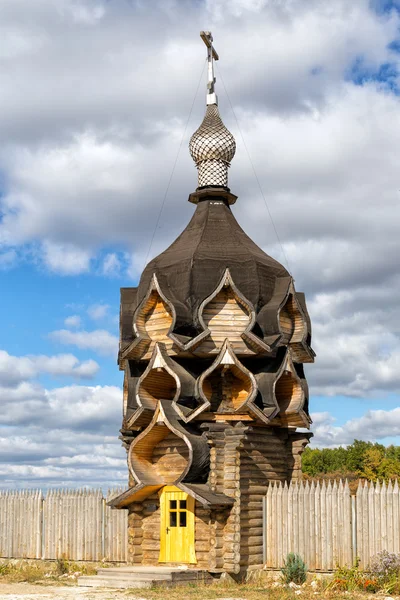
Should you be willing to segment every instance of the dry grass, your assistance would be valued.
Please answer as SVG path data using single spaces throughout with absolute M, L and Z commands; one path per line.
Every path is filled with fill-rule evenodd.
M 130 592 L 133 597 L 139 597 L 148 600 L 190 600 L 293 600 L 297 599 L 304 600 L 329 600 L 357 600 L 376 599 L 376 595 L 354 592 L 342 592 L 326 590 L 327 582 L 322 582 L 317 591 L 308 585 L 300 588 L 301 594 L 296 595 L 296 590 L 284 587 L 275 588 L 271 587 L 271 583 L 259 584 L 238 584 L 220 583 L 209 586 L 197 585 L 181 586 L 177 588 L 166 590 L 161 588 L 149 590 L 139 590 L 131 590 Z
M 96 573 L 96 563 L 78 563 L 61 559 L 54 561 L 37 561 L 18 559 L 11 559 L 0 562 L 0 583 L 18 583 L 22 582 L 33 583 L 41 583 L 51 585 L 60 584 L 61 585 L 75 584 L 76 580 L 79 575 L 92 575 Z
M 343 592 L 332 590 L 330 584 L 332 580 L 320 580 L 311 586 L 310 582 L 297 589 L 292 589 L 285 587 L 273 587 L 278 585 L 271 581 L 238 584 L 232 581 L 222 581 L 216 582 L 211 585 L 193 584 L 166 590 L 165 588 L 154 588 L 150 590 L 138 590 L 120 591 L 121 596 L 113 594 L 113 598 L 119 597 L 127 599 L 139 597 L 148 600 L 270 600 L 294 600 L 298 598 L 302 600 L 359 600 L 376 599 L 377 595 L 358 592 Z M 110 566 L 98 563 L 77 563 L 65 560 L 51 561 L 11 560 L 2 560 L 0 564 L 0 584 L 13 584 L 24 582 L 49 586 L 66 585 L 75 586 L 78 575 L 89 574 L 94 574 L 99 566 Z M 295 592 L 301 590 L 301 595 Z

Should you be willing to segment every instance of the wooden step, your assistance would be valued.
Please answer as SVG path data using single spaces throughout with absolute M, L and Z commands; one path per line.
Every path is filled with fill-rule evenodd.
M 203 582 L 211 582 L 212 578 L 208 572 L 196 569 L 192 569 L 173 567 L 168 567 L 124 566 L 126 567 L 104 568 L 97 569 L 97 576 L 82 576 L 78 578 L 78 586 L 85 587 L 100 587 L 120 589 L 137 588 L 143 589 L 158 586 L 170 587 L 190 583 Z

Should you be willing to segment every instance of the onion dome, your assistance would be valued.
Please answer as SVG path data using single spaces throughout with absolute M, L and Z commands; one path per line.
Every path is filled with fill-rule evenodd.
M 189 145 L 190 153 L 198 169 L 198 185 L 200 188 L 210 186 L 216 186 L 227 187 L 228 183 L 228 168 L 235 154 L 236 146 L 235 139 L 223 123 L 216 104 L 207 105 L 206 114 L 201 125 L 192 136 Z

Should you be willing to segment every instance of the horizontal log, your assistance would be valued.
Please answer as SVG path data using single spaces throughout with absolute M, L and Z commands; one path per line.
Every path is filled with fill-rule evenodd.
M 195 539 L 195 548 L 196 552 L 199 551 L 209 552 L 210 548 L 210 545 L 209 540 L 205 541 Z
M 223 531 L 224 531 L 224 539 L 225 537 L 225 536 L 231 533 L 240 533 L 240 524 L 234 524 L 228 523 L 225 527 Z
M 241 489 L 241 498 L 243 499 L 251 495 L 260 496 L 266 495 L 268 487 L 268 485 L 251 485 L 243 487 Z
M 209 555 L 213 558 L 218 558 L 223 556 L 224 552 L 224 548 L 222 546 L 221 548 L 217 548 L 210 550 Z
M 243 538 L 248 537 L 251 535 L 258 535 L 262 537 L 263 533 L 263 525 L 256 527 L 241 527 L 241 537 Z
M 225 542 L 240 542 L 241 533 L 238 532 L 234 533 L 230 533 L 224 532 L 224 534 L 223 538 Z
M 250 558 L 252 559 L 241 559 L 240 562 L 239 570 L 240 572 L 240 568 L 248 566 L 254 566 L 252 567 L 258 566 L 262 567 L 264 563 L 263 562 L 263 556 L 258 555 L 256 556 Z
M 146 565 L 157 565 L 158 563 L 159 552 L 149 551 L 144 551 L 143 553 L 142 564 Z
M 281 454 L 278 456 L 256 455 L 252 455 L 248 456 L 249 457 L 242 456 L 240 460 L 240 465 L 242 469 L 252 469 L 255 467 L 263 471 L 266 469 L 274 469 L 287 470 L 288 464 L 287 458 Z
M 258 527 L 263 526 L 264 521 L 262 517 L 262 505 L 259 511 L 251 511 L 250 513 L 244 509 L 242 511 L 241 520 L 240 518 L 241 527 Z
M 242 536 L 241 539 L 241 546 L 247 546 L 252 548 L 250 549 L 256 548 L 254 547 L 261 546 L 262 548 L 263 542 L 263 536 L 261 535 L 256 535 L 252 536 Z
M 148 539 L 144 539 L 142 545 L 143 552 L 152 550 L 153 551 L 159 551 L 160 545 L 160 541 L 158 540 Z
M 224 560 L 227 561 L 231 561 L 234 563 L 239 562 L 240 558 L 240 552 L 231 552 L 227 551 L 226 553 L 225 551 Z

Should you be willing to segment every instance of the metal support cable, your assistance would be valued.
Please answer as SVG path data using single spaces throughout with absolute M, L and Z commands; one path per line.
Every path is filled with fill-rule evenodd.
M 144 262 L 143 269 L 146 265 L 148 261 L 149 257 L 155 237 L 160 221 L 163 210 L 167 197 L 172 180 L 176 167 L 180 153 L 187 130 L 194 106 L 199 90 L 203 75 L 207 59 L 206 59 L 203 65 L 194 97 L 191 106 L 188 117 L 180 142 L 178 149 L 169 179 L 167 185 L 166 189 L 160 208 L 154 229 L 151 239 L 148 251 Z
M 223 78 L 220 67 L 216 69 L 218 70 L 219 78 L 220 78 L 229 103 L 237 125 L 238 130 L 240 135 L 257 183 L 266 208 L 273 227 L 274 231 L 282 252 L 288 271 L 291 275 L 290 265 L 273 219 L 270 209 L 263 191 L 255 168 L 252 160 L 241 129 L 239 123 L 238 119 L 236 114 Z

